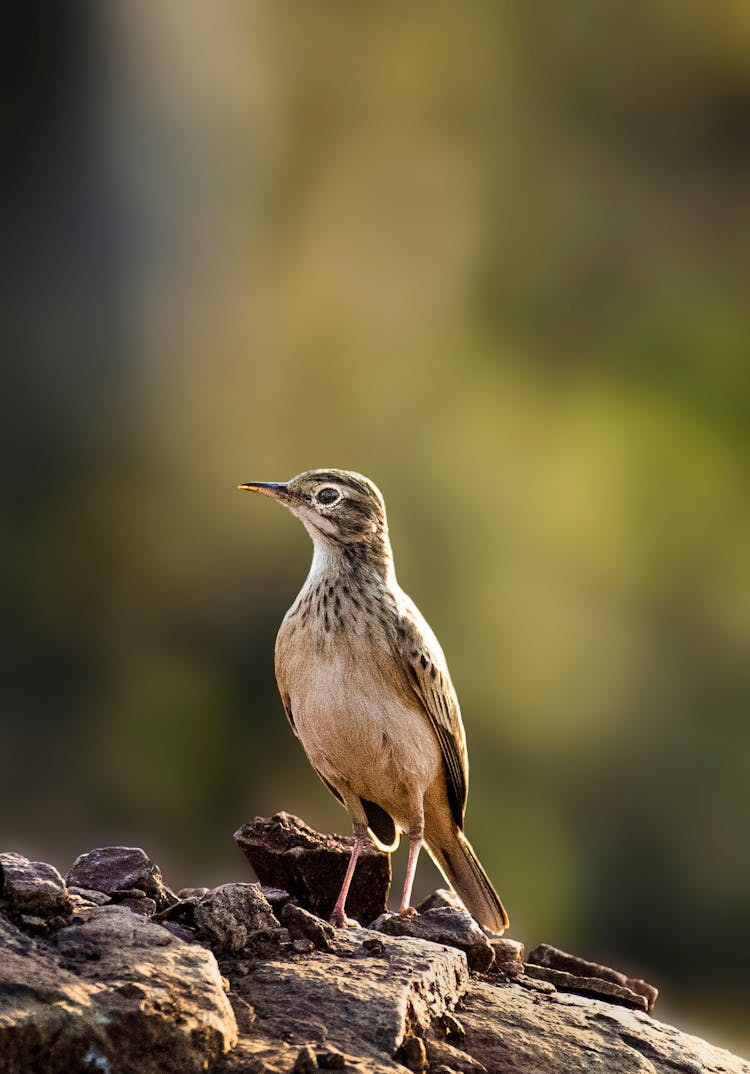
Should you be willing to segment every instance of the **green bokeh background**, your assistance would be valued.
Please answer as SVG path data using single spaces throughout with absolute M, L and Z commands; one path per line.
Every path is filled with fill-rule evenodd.
M 238 481 L 283 479 L 309 467 L 338 466 L 368 473 L 386 494 L 399 578 L 441 637 L 462 704 L 472 761 L 467 830 L 511 911 L 513 937 L 554 943 L 649 976 L 663 988 L 660 1015 L 738 1048 L 747 1047 L 750 773 L 747 447 L 750 247 L 750 6 L 737 2 L 477 3 L 74 3 L 31 22 L 26 5 L 8 6 L 4 316 L 4 694 L 0 791 L 1 842 L 67 868 L 75 853 L 105 843 L 143 844 L 175 887 L 246 877 L 231 834 L 245 820 L 285 808 L 324 830 L 347 831 L 348 819 L 311 772 L 283 717 L 273 678 L 274 632 L 308 570 L 309 537 L 285 511 L 235 492 Z M 428 861 L 417 880 L 422 894 L 439 882 Z

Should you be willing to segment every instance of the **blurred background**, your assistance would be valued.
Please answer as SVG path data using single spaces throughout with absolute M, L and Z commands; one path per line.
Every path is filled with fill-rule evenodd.
M 348 818 L 313 775 L 282 714 L 273 676 L 274 632 L 309 568 L 309 537 L 284 510 L 234 491 L 238 481 L 284 479 L 313 466 L 351 467 L 372 477 L 386 494 L 399 578 L 441 637 L 462 704 L 473 766 L 466 828 L 512 914 L 511 934 L 531 946 L 543 940 L 648 976 L 663 989 L 660 1016 L 740 1050 L 748 1040 L 750 733 L 747 441 L 750 247 L 750 8 L 744 0 L 560 4 L 169 2 L 70 3 L 3 6 L 3 486 L 4 694 L 0 756 L 0 839 L 5 846 L 68 868 L 76 853 L 107 842 L 143 845 L 175 888 L 247 877 L 231 833 L 244 821 L 285 808 L 323 830 L 348 831 Z M 440 883 L 425 859 L 418 893 Z

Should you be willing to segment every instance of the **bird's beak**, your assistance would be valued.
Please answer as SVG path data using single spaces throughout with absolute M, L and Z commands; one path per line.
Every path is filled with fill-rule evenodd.
M 236 486 L 240 490 L 246 490 L 262 494 L 277 499 L 281 498 L 288 494 L 288 482 L 248 482 Z

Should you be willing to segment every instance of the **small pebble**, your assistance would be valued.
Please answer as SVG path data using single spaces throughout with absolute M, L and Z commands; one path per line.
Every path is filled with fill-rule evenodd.
M 317 1060 L 319 1068 L 332 1070 L 339 1069 L 344 1069 L 346 1066 L 346 1058 L 344 1054 L 332 1048 L 319 1050 L 317 1054 Z
M 362 947 L 367 954 L 379 957 L 385 955 L 385 945 L 379 938 L 368 938 L 362 942 Z
M 427 1069 L 427 1055 L 424 1041 L 420 1038 L 411 1036 L 406 1038 L 400 1048 L 398 1054 L 400 1062 L 415 1074 L 423 1074 Z
M 449 1013 L 445 1013 L 442 1018 L 444 1028 L 447 1036 L 462 1038 L 466 1035 L 464 1027 L 457 1017 Z
M 319 1069 L 318 1059 L 313 1048 L 309 1045 L 305 1045 L 300 1050 L 298 1054 L 294 1065 L 292 1069 L 292 1074 L 308 1074 Z

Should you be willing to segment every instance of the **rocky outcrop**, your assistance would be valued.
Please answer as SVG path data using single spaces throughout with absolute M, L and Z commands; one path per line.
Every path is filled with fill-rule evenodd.
M 331 884 L 317 893 L 310 863 L 334 852 L 334 844 L 295 819 L 282 814 L 252 826 L 255 843 L 285 832 L 276 858 L 285 862 L 270 872 L 274 886 L 243 882 L 171 893 L 145 852 L 131 848 L 106 848 L 80 856 L 65 882 L 55 868 L 10 853 L 0 856 L 0 1074 L 79 1074 L 158 1074 L 208 1070 L 216 1074 L 258 1074 L 338 1069 L 373 1074 L 396 1071 L 591 1074 L 750 1074 L 750 1064 L 649 1017 L 657 992 L 650 985 L 545 945 L 532 951 L 525 964 L 523 944 L 509 938 L 487 938 L 449 891 L 435 892 L 414 917 L 381 916 L 371 927 L 335 930 L 309 907 L 328 904 Z M 285 878 L 303 888 L 305 900 L 278 886 Z M 345 861 L 349 850 L 344 840 L 337 853 Z
M 124 906 L 85 904 L 81 898 L 69 925 L 44 935 L 30 936 L 15 925 L 4 913 L 0 916 L 0 1070 L 6 1074 L 129 1071 L 156 1074 L 199 1071 L 215 1061 L 237 1042 L 237 1025 L 213 954 L 199 946 L 187 944 Z
M 237 831 L 234 837 L 256 874 L 262 885 L 288 892 L 302 907 L 325 919 L 329 918 L 342 883 L 353 844 L 353 839 L 317 833 L 297 817 L 281 812 L 269 819 L 257 818 Z M 367 924 L 386 911 L 391 879 L 390 856 L 371 845 L 361 852 L 347 900 L 347 911 L 358 923 Z

